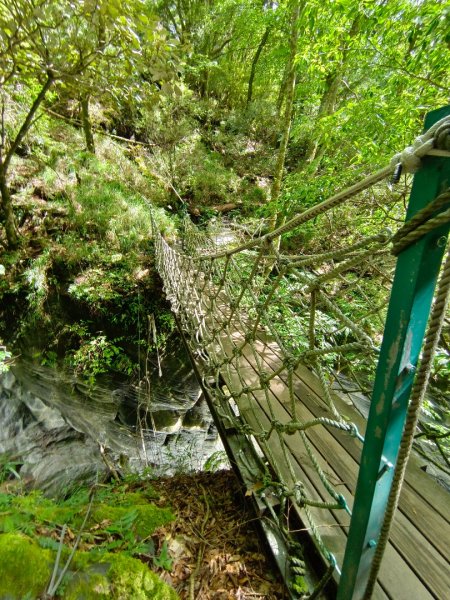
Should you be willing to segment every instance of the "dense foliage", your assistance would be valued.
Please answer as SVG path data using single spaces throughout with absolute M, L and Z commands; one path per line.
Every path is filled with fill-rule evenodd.
M 426 113 L 447 103 L 450 84 L 450 7 L 447 0 L 186 0 L 0 0 L 0 376 L 19 352 L 41 364 L 68 368 L 92 386 L 108 373 L 146 386 L 153 353 L 161 353 L 175 326 L 154 267 L 149 204 L 166 239 L 174 240 L 180 219 L 188 212 L 198 222 L 215 221 L 224 213 L 242 230 L 256 236 L 381 166 L 418 136 Z M 135 589 L 135 597 L 177 597 L 134 557 L 160 568 L 171 567 L 166 547 L 154 535 L 155 527 L 172 521 L 172 511 L 149 504 L 150 495 L 131 482 L 98 487 L 94 495 L 86 490 L 58 502 L 7 487 L 18 475 L 15 461 L 6 457 L 0 467 L 0 551 L 10 573 L 3 583 L 4 594 L 43 594 L 59 549 L 65 562 L 75 531 L 86 532 L 59 592 L 69 597 L 85 596 L 87 583 L 76 574 L 82 567 L 100 586 L 102 597 L 120 597 L 140 580 L 149 595 Z M 403 220 L 411 180 L 405 175 L 393 192 L 385 186 L 375 189 L 367 212 L 345 207 L 304 226 L 301 235 L 284 242 L 283 252 L 323 252 L 337 247 L 339 238 L 353 242 L 357 232 L 372 235 Z M 450 319 L 446 319 L 433 371 L 434 401 L 425 402 L 427 414 L 418 437 L 434 440 L 438 466 L 449 474 L 448 391 L 450 368 Z M 382 330 L 387 292 L 357 266 L 351 274 L 355 286 L 340 297 L 338 306 L 357 321 L 368 313 L 367 332 L 375 338 Z M 298 347 L 307 349 L 308 308 L 289 311 L 292 283 L 287 277 L 280 287 L 280 301 L 270 316 Z M 318 311 L 316 341 L 324 349 L 331 342 L 326 333 L 334 317 Z M 356 352 L 349 359 L 367 389 L 371 375 Z M 17 588 L 16 568 L 24 574 L 23 564 L 33 564 L 21 589 Z M 368 280 L 365 297 L 355 288 L 362 277 Z M 339 343 L 352 342 L 351 331 L 340 331 Z M 205 550 L 203 514 L 197 526 Z M 55 530 L 64 522 L 69 525 L 60 540 Z M 92 556 L 105 568 L 97 573 Z M 196 502 L 204 502 L 199 489 Z
M 200 220 L 231 211 L 236 220 L 264 219 L 262 228 L 273 226 L 383 164 L 416 136 L 428 111 L 447 103 L 450 67 L 449 6 L 444 0 L 335 0 L 283 0 L 277 3 L 260 0 L 132 0 L 0 0 L 0 247 L 1 335 L 10 343 L 29 347 L 30 331 L 38 340 L 33 348 L 47 364 L 60 359 L 90 381 L 110 370 L 140 377 L 141 357 L 162 344 L 174 327 L 153 271 L 148 202 L 159 208 L 158 217 L 168 237 L 173 237 L 178 218 L 186 210 Z M 366 224 L 346 208 L 336 213 L 333 223 L 322 218 L 291 243 L 294 251 L 334 245 L 336 238 Z M 373 198 L 372 221 L 379 228 L 401 221 L 410 181 L 406 177 L 394 195 L 380 189 Z M 442 387 L 448 379 L 450 338 L 447 323 L 437 359 L 435 382 Z M 0 345 L 0 369 L 9 356 Z

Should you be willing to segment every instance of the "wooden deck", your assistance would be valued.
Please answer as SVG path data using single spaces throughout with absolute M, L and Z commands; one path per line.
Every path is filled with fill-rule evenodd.
M 397 600 L 443 600 L 450 597 L 450 495 L 421 469 L 421 460 L 413 456 L 409 464 L 398 510 L 373 598 Z M 278 376 L 271 381 L 269 406 L 263 391 L 241 394 L 243 372 L 246 386 L 256 385 L 260 381 L 255 358 L 250 346 L 246 346 L 238 359 L 239 377 L 235 367 L 221 370 L 224 385 L 235 395 L 241 416 L 256 431 L 267 429 L 273 416 L 282 423 L 291 420 L 291 407 L 286 380 Z M 340 430 L 320 426 L 308 429 L 307 436 L 322 469 L 345 497 L 351 508 L 357 479 L 361 448 L 360 442 Z M 321 398 L 320 385 L 314 373 L 300 365 L 294 377 L 297 418 L 304 421 L 323 416 L 330 416 L 329 411 Z M 311 509 L 327 548 L 336 556 L 338 564 L 342 564 L 350 518 L 344 510 L 334 511 Z M 318 500 L 330 500 L 325 495 L 323 486 L 298 435 L 284 435 L 285 441 L 297 478 L 302 481 L 309 496 Z M 273 471 L 288 483 L 292 481 L 277 434 L 272 436 L 261 447 Z M 280 348 L 260 330 L 255 347 L 268 372 L 277 370 L 282 362 Z M 217 344 L 211 344 L 206 348 L 209 354 L 231 355 L 234 347 L 243 343 L 245 335 L 237 329 L 230 336 L 224 333 Z M 365 420 L 354 408 L 336 395 L 335 401 L 339 411 L 357 425 L 360 432 L 364 434 Z M 208 317 L 207 329 L 224 321 L 222 314 Z M 300 519 L 304 522 L 302 509 L 293 505 Z

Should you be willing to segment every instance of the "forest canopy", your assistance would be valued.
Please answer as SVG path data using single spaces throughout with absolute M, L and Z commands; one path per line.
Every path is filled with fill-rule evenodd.
M 449 79 L 449 7 L 445 1 L 379 0 L 340 0 L 333 2 L 291 0 L 274 3 L 264 0 L 180 1 L 108 0 L 1 0 L 0 9 L 1 154 L 0 159 L 1 214 L 4 242 L 13 247 L 19 242 L 11 178 L 12 159 L 36 141 L 33 137 L 53 113 L 80 120 L 88 152 L 95 152 L 93 130 L 97 128 L 148 144 L 161 154 L 166 176 L 182 196 L 214 196 L 207 181 L 215 171 L 219 200 L 224 201 L 239 187 L 221 160 L 251 153 L 253 161 L 249 177 L 272 177 L 271 192 L 252 192 L 272 202 L 271 212 L 287 213 L 312 202 L 336 185 L 381 163 L 415 136 L 426 112 L 447 102 Z M 285 147 L 284 156 L 275 165 L 274 150 Z M 204 171 L 201 184 L 197 180 L 199 159 Z M 201 157 L 205 145 L 210 154 Z

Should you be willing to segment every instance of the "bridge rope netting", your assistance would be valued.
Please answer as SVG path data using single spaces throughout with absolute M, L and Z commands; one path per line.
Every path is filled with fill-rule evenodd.
M 293 502 L 316 546 L 329 565 L 311 598 L 320 592 L 334 572 L 339 573 L 341 557 L 332 540 L 330 520 L 324 517 L 326 511 L 339 515 L 336 527 L 346 531 L 351 518 L 355 481 L 341 481 L 328 457 L 350 441 L 351 447 L 364 441 L 362 421 L 348 417 L 356 413 L 348 407 L 354 404 L 364 413 L 369 404 L 397 256 L 435 228 L 450 221 L 450 189 L 443 190 L 434 201 L 402 226 L 405 190 L 390 192 L 385 180 L 397 171 L 414 172 L 420 169 L 422 157 L 446 152 L 441 141 L 449 137 L 450 119 L 440 120 L 389 165 L 355 185 L 302 212 L 273 231 L 240 244 L 235 238 L 227 244 L 211 231 L 200 230 L 186 217 L 181 245 L 170 246 L 153 223 L 157 267 L 163 281 L 165 293 L 187 339 L 192 354 L 201 365 L 203 383 L 225 428 L 247 436 L 265 459 L 267 474 L 255 492 L 264 498 L 268 489 L 276 496 L 276 511 L 273 502 L 267 502 L 267 510 L 276 518 L 290 549 L 294 573 L 304 574 L 301 549 L 291 538 L 287 507 Z M 409 454 L 430 372 L 436 340 L 444 323 L 450 275 L 448 263 L 441 275 L 441 289 L 433 320 L 434 339 L 424 358 L 425 370 L 413 395 L 416 400 L 408 421 L 404 455 Z M 285 247 L 306 248 L 312 227 L 324 230 L 328 221 L 331 231 L 311 253 L 286 255 Z M 331 224 L 343 222 L 348 225 L 336 233 Z M 397 499 L 390 499 L 390 522 Z M 354 226 L 348 226 L 350 209 Z M 327 449 L 324 445 L 329 438 L 333 444 Z M 386 228 L 395 224 L 396 233 Z

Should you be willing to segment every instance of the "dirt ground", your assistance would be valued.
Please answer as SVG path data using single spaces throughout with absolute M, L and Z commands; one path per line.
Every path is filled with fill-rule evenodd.
M 154 486 L 160 495 L 159 503 L 163 506 L 171 506 L 177 515 L 176 521 L 158 531 L 158 542 L 161 549 L 165 539 L 173 564 L 171 571 L 161 569 L 158 574 L 177 590 L 182 600 L 242 600 L 259 599 L 276 600 L 288 597 L 284 586 L 275 565 L 270 560 L 258 535 L 253 512 L 245 503 L 235 475 L 230 470 L 214 473 L 201 473 L 157 481 Z

